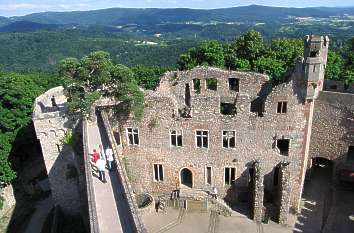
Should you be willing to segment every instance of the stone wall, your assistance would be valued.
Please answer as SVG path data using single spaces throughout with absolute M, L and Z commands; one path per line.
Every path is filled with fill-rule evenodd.
M 35 100 L 33 119 L 37 137 L 40 141 L 42 151 L 51 188 L 53 199 L 56 205 L 60 205 L 65 213 L 70 214 L 79 214 L 81 206 L 79 192 L 80 194 L 80 175 L 82 175 L 79 169 L 79 165 L 78 156 L 76 156 L 71 146 L 63 144 L 63 137 L 70 128 L 74 130 L 78 122 L 77 118 L 68 115 L 66 107 L 66 99 L 63 93 L 63 87 L 57 87 L 49 90 Z M 54 95 L 58 106 L 52 106 L 51 99 Z
M 216 186 L 222 196 L 236 203 L 238 196 L 237 190 L 247 188 L 249 179 L 249 170 L 253 165 L 252 161 L 260 159 L 264 174 L 271 174 L 264 179 L 265 188 L 272 189 L 273 169 L 280 163 L 285 161 L 289 163 L 291 191 L 291 206 L 297 206 L 300 187 L 301 162 L 303 158 L 304 129 L 306 121 L 303 111 L 304 107 L 297 93 L 297 83 L 290 79 L 286 82 L 272 88 L 269 77 L 261 74 L 226 71 L 214 68 L 199 67 L 185 72 L 170 72 L 165 75 L 156 91 L 146 93 L 145 100 L 145 114 L 143 120 L 139 122 L 124 118 L 124 114 L 111 116 L 110 120 L 114 130 L 120 132 L 123 148 L 123 154 L 134 189 L 138 193 L 148 192 L 156 195 L 167 194 L 176 188 L 181 182 L 180 172 L 183 168 L 187 168 L 193 173 L 193 188 L 206 190 L 210 190 L 212 186 Z M 231 130 L 236 132 L 236 148 L 222 148 L 222 130 Z M 208 149 L 196 147 L 195 130 L 207 130 L 209 134 L 209 145 Z M 169 130 L 174 129 L 183 130 L 183 147 L 171 147 Z M 185 102 L 185 87 L 187 83 L 190 87 L 191 105 L 190 118 L 186 118 L 179 115 L 178 110 L 186 107 Z M 128 145 L 126 127 L 138 127 L 140 145 Z M 236 104 L 237 112 L 235 116 L 221 115 L 219 106 L 222 101 Z M 236 167 L 236 178 L 233 185 L 224 185 L 224 167 Z M 276 145 L 276 139 L 290 139 L 289 156 L 281 156 Z M 263 117 L 259 117 L 257 112 L 250 112 L 252 103 L 261 95 L 264 102 L 264 108 Z M 153 164 L 162 164 L 164 171 L 164 179 L 161 183 L 154 181 L 153 172 Z M 228 78 L 238 78 L 240 91 L 230 91 L 228 87 Z M 216 78 L 218 82 L 217 92 L 206 88 L 206 78 Z M 279 101 L 287 101 L 287 114 L 277 114 L 277 106 Z M 212 185 L 206 184 L 205 170 L 207 166 L 212 167 Z M 196 77 L 201 80 L 201 89 L 200 94 L 193 90 L 193 81 Z
M 311 158 L 319 157 L 338 162 L 345 162 L 349 146 L 354 146 L 354 95 L 346 93 L 323 91 L 320 94 L 315 106 L 314 112 L 312 132 L 310 151 Z

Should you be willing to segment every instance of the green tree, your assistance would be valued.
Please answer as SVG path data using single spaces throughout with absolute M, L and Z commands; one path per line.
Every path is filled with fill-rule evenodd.
M 252 29 L 232 42 L 232 45 L 236 54 L 236 57 L 239 58 L 244 59 L 249 61 L 251 65 L 252 68 L 256 59 L 257 60 L 258 57 L 263 56 L 266 49 L 264 43 L 262 34 Z
M 285 64 L 286 63 L 278 60 L 276 60 L 270 57 L 261 57 L 255 61 L 255 71 L 267 74 L 271 76 L 271 78 L 278 80 L 282 79 L 286 71 Z
M 127 67 L 123 65 L 116 65 L 111 61 L 109 53 L 102 51 L 97 51 L 83 57 L 80 61 L 74 58 L 68 58 L 61 61 L 59 68 L 59 74 L 65 79 L 65 93 L 68 98 L 69 110 L 72 112 L 88 116 L 95 101 L 99 99 L 102 96 L 113 97 L 120 101 L 124 101 L 127 105 L 129 110 L 133 113 L 134 117 L 138 118 L 142 117 L 144 106 L 144 96 L 142 92 L 139 88 L 134 78 L 134 73 Z
M 15 172 L 11 168 L 9 160 L 9 156 L 16 137 L 20 129 L 29 125 L 31 121 L 33 102 L 35 98 L 39 95 L 50 85 L 52 77 L 40 74 L 35 74 L 21 75 L 13 73 L 7 73 L 3 74 L 0 74 L 0 186 L 9 184 L 16 176 Z
M 181 55 L 180 58 L 179 64 L 179 68 L 183 70 L 190 69 L 198 65 L 205 65 L 217 67 L 224 67 L 225 63 L 224 55 L 224 51 L 223 47 L 219 42 L 215 41 L 203 41 L 197 48 L 193 48 L 187 51 L 187 53 Z
M 134 77 L 137 82 L 139 86 L 143 87 L 143 88 L 152 90 L 153 89 L 158 85 L 160 78 L 168 69 L 154 66 L 155 67 L 148 67 L 143 65 L 139 65 L 131 68 L 131 69 L 134 73 Z
M 268 52 L 270 57 L 277 60 L 285 62 L 287 67 L 293 67 L 297 58 L 304 55 L 303 54 L 304 50 L 303 41 L 299 39 L 278 38 L 271 40 L 270 48 Z
M 328 56 L 328 60 L 326 69 L 325 73 L 325 77 L 326 79 L 335 80 L 341 80 L 343 79 L 344 61 L 342 57 L 339 53 L 331 51 L 329 51 Z

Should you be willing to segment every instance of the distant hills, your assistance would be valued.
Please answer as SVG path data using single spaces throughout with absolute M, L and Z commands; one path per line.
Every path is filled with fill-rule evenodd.
M 149 8 L 145 9 L 129 8 L 116 8 L 88 11 L 58 12 L 47 12 L 31 14 L 19 17 L 0 17 L 0 32 L 24 32 L 47 31 L 78 30 L 87 32 L 125 33 L 139 37 L 154 36 L 164 39 L 193 39 L 197 38 L 204 39 L 229 40 L 243 33 L 251 28 L 258 30 L 267 38 L 278 37 L 302 37 L 307 34 L 326 34 L 337 39 L 341 43 L 354 35 L 354 7 L 338 8 L 315 7 L 311 8 L 291 8 L 251 5 L 239 7 L 206 10 L 181 8 L 167 9 Z
M 113 8 L 100 10 L 86 11 L 60 12 L 47 12 L 30 14 L 25 16 L 5 18 L 5 17 L 0 18 L 0 24 L 8 24 L 15 21 L 26 21 L 44 24 L 77 25 L 98 25 L 113 26 L 130 24 L 147 25 L 165 23 L 182 23 L 191 21 L 204 22 L 210 22 L 214 21 L 223 22 L 270 22 L 287 20 L 292 17 L 307 17 L 328 18 L 332 16 L 354 15 L 354 7 L 344 8 L 327 8 L 323 7 L 309 8 L 294 8 L 274 7 L 255 5 L 230 8 L 206 10 L 180 8 L 174 9 L 165 9 L 149 8 L 145 9 L 127 8 Z

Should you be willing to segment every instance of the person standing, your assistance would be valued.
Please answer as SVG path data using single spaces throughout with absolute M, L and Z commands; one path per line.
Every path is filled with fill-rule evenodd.
M 109 170 L 112 171 L 112 164 L 114 160 L 113 154 L 113 150 L 109 147 L 107 147 L 106 151 L 106 155 L 108 163 Z
M 218 192 L 217 188 L 214 186 L 212 190 L 212 197 L 217 200 L 217 196 Z
M 100 156 L 99 153 L 95 150 L 97 149 L 93 149 L 93 155 L 92 160 L 95 164 L 100 158 Z
M 98 160 L 97 159 L 96 166 L 98 169 L 99 175 L 99 179 L 104 183 L 106 183 L 105 174 L 105 168 L 106 164 L 105 160 L 103 160 L 102 158 Z
M 100 144 L 99 147 L 100 153 L 100 157 L 104 160 L 106 161 L 106 157 L 103 146 Z

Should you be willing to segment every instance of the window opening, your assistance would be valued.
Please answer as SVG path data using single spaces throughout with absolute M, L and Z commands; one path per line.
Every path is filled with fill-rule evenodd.
M 220 106 L 220 113 L 224 115 L 236 115 L 237 111 L 235 104 L 231 103 L 222 103 L 221 101 Z
M 121 145 L 120 133 L 117 131 L 113 131 L 114 138 L 116 142 L 117 145 Z
M 287 102 L 283 101 L 282 102 L 278 102 L 277 111 L 277 113 L 282 114 L 288 113 L 287 112 Z
M 273 184 L 275 187 L 278 186 L 279 182 L 279 174 L 280 170 L 279 167 L 275 167 L 273 173 L 274 171 L 273 176 Z
M 182 145 L 182 130 L 171 130 L 170 132 L 171 144 L 172 146 L 181 147 Z
M 206 183 L 210 185 L 211 185 L 211 180 L 212 172 L 212 168 L 208 166 L 207 168 L 206 166 Z
M 189 107 L 190 109 L 191 105 L 191 99 L 190 88 L 189 84 L 186 84 L 185 87 L 185 105 Z
M 208 148 L 208 131 L 196 131 L 196 135 L 197 147 L 202 148 Z
M 230 185 L 235 181 L 236 177 L 236 168 L 232 167 L 225 167 L 224 172 L 224 184 L 226 185 Z
M 223 147 L 226 148 L 235 148 L 235 131 L 223 131 Z
M 229 90 L 239 92 L 239 79 L 235 78 L 229 78 Z
M 163 170 L 163 168 L 161 164 L 154 164 L 154 180 L 157 181 L 163 181 L 164 177 Z
M 128 140 L 129 145 L 139 145 L 139 133 L 138 128 L 127 128 Z
M 277 148 L 278 148 L 281 155 L 288 156 L 289 152 L 290 143 L 290 139 L 278 139 L 277 142 Z
M 201 90 L 201 83 L 200 85 L 201 81 L 200 79 L 193 79 L 193 87 L 194 91 L 198 94 L 200 94 Z
M 354 146 L 349 146 L 348 148 L 347 159 L 350 160 L 354 160 Z
M 212 90 L 216 91 L 217 89 L 217 79 L 213 78 L 208 78 L 210 79 L 206 79 L 206 85 L 208 90 Z

